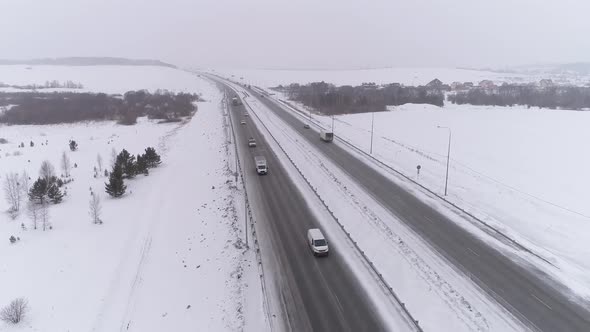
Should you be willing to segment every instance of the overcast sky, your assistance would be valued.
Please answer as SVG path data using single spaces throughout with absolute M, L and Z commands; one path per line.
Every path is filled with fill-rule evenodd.
M 495 66 L 560 62 L 590 61 L 590 18 L 590 2 L 586 0 L 371 0 L 359 1 L 341 0 L 89 0 L 0 0 L 0 58 L 9 59 L 70 56 L 113 56 L 159 59 L 177 64 L 207 67 L 266 68 L 349 68 L 395 66 Z

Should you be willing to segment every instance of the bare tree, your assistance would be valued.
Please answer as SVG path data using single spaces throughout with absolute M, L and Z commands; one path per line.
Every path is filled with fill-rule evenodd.
M 91 198 L 89 202 L 89 214 L 91 217 L 93 223 L 96 224 L 102 224 L 103 222 L 100 218 L 102 210 L 102 206 L 100 198 L 98 194 L 99 193 L 91 193 Z
M 39 173 L 40 177 L 41 177 L 49 181 L 54 175 L 55 177 L 55 170 L 52 164 L 47 160 L 46 160 L 42 162 L 41 167 Z
M 112 148 L 111 154 L 111 158 L 110 165 L 111 163 L 111 168 L 113 168 L 116 162 L 118 153 L 117 152 L 115 148 Z
M 4 182 L 4 191 L 6 200 L 10 207 L 9 211 L 13 220 L 17 216 L 20 209 L 20 205 L 22 200 L 22 192 L 20 188 L 19 177 L 17 173 L 11 173 L 6 176 Z
M 21 175 L 20 185 L 21 193 L 23 197 L 27 197 L 28 193 L 29 193 L 30 181 L 28 173 L 25 171 L 23 171 L 23 172 Z
M 40 206 L 34 202 L 30 201 L 27 204 L 27 211 L 28 215 L 31 220 L 33 225 L 33 229 L 37 230 L 38 219 L 39 221 L 40 215 Z
M 70 176 L 71 163 L 70 160 L 65 151 L 63 151 L 61 161 L 61 166 L 63 173 L 66 178 L 69 178 Z
M 50 225 L 49 204 L 48 202 L 42 202 L 42 204 L 40 204 L 39 213 L 39 218 L 42 224 L 42 228 L 44 232 L 45 231 L 51 227 Z
M 102 158 L 100 154 L 98 154 L 97 157 L 98 172 L 101 173 L 102 173 L 102 166 L 103 162 Z
M 7 323 L 13 324 L 17 324 L 23 320 L 28 310 L 28 301 L 23 298 L 17 298 L 11 302 L 8 306 L 4 307 L 0 312 L 0 320 L 1 320 Z

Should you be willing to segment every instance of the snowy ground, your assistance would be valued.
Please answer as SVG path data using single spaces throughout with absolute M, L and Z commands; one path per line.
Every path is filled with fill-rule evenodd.
M 488 298 L 468 280 L 462 274 L 458 273 L 410 231 L 378 204 L 347 176 L 283 122 L 255 99 L 249 97 L 244 99 L 252 109 L 252 113 L 259 117 L 296 165 L 337 217 L 361 248 L 373 262 L 379 271 L 406 305 L 425 330 L 438 330 L 444 320 L 445 329 L 456 331 L 468 331 L 472 330 L 497 331 L 524 330 L 503 308 Z M 319 218 L 323 223 L 323 229 L 331 229 L 330 233 L 333 237 L 339 231 L 334 229 L 335 221 L 328 218 Z M 368 280 L 362 284 L 372 284 L 373 280 Z M 347 246 L 340 245 L 340 251 Z M 313 201 L 315 196 L 308 199 Z
M 165 89 L 176 92 L 184 92 L 199 93 L 201 83 L 194 76 L 183 71 L 167 67 L 149 66 L 46 66 L 6 65 L 0 65 L 0 83 L 12 85 L 22 85 L 37 84 L 42 85 L 47 81 L 58 80 L 61 84 L 69 80 L 78 83 L 82 83 L 85 88 L 73 90 L 83 92 L 123 93 L 132 90 L 146 89 L 152 92 L 157 89 Z M 65 91 L 69 89 L 42 89 L 38 91 L 50 92 L 55 91 Z M 9 88 L 0 88 L 0 91 L 23 91 Z
M 537 109 L 448 105 L 442 108 L 426 105 L 407 104 L 386 112 L 374 113 L 373 156 L 440 194 L 444 195 L 448 131 L 437 126 L 449 127 L 452 131 L 451 157 L 449 173 L 448 199 L 550 261 L 554 266 L 540 262 L 542 268 L 559 279 L 580 295 L 590 298 L 590 250 L 586 243 L 590 233 L 590 210 L 585 199 L 590 175 L 576 170 L 590 167 L 590 159 L 576 147 L 590 138 L 587 126 L 590 121 L 590 112 L 554 111 Z M 341 115 L 335 118 L 335 135 L 370 153 L 372 114 Z M 332 118 L 314 115 L 313 120 L 327 128 L 331 128 Z M 421 166 L 420 174 L 417 173 L 417 165 Z
M 228 168 L 224 131 L 220 109 L 221 95 L 215 87 L 188 73 L 167 68 L 145 68 L 61 67 L 46 69 L 48 74 L 5 83 L 42 83 L 46 80 L 71 80 L 80 82 L 94 91 L 118 92 L 142 88 L 165 88 L 202 93 L 207 101 L 198 104 L 199 110 L 190 122 L 181 124 L 155 124 L 143 119 L 136 126 L 120 126 L 110 122 L 49 126 L 0 126 L 0 136 L 9 142 L 0 146 L 0 178 L 9 172 L 27 173 L 35 180 L 42 160 L 49 160 L 56 168 L 57 175 L 61 173 L 59 159 L 64 150 L 78 167 L 70 169 L 75 181 L 67 185 L 65 202 L 50 207 L 51 231 L 34 230 L 24 211 L 14 222 L 5 212 L 0 215 L 0 305 L 4 306 L 15 297 L 27 297 L 31 310 L 23 326 L 30 331 L 111 331 L 120 330 L 141 331 L 237 330 L 260 331 L 266 329 L 256 258 L 243 248 L 241 231 L 236 223 L 239 195 Z M 122 199 L 111 199 L 104 192 L 105 177 L 93 178 L 98 153 L 103 157 L 103 167 L 109 167 L 112 150 L 125 148 L 131 153 L 141 153 L 146 146 L 154 146 L 165 161 L 147 177 L 141 176 L 127 181 L 128 193 Z M 93 225 L 87 213 L 91 189 L 102 197 L 104 225 Z M 75 139 L 79 145 L 79 151 L 69 152 L 68 139 Z M 0 322 L 0 331 L 20 330 Z M 12 245 L 7 241 L 10 235 L 18 236 L 21 240 Z M 0 202 L 0 212 L 8 208 L 3 198 Z M 88 76 L 72 77 L 81 70 Z M 22 140 L 26 148 L 16 147 Z M 8 70 L 0 66 L 0 73 Z M 36 146 L 29 147 L 31 139 Z

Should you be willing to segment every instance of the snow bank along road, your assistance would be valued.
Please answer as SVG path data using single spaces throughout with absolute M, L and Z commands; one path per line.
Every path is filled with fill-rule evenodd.
M 380 317 L 379 310 L 339 253 L 335 249 L 327 259 L 318 259 L 313 256 L 306 244 L 306 231 L 318 225 L 317 218 L 267 142 L 250 117 L 244 116 L 246 109 L 241 105 L 231 107 L 230 112 L 234 126 L 238 148 L 250 200 L 254 206 L 256 223 L 256 230 L 261 241 L 263 260 L 265 272 L 272 274 L 269 278 L 273 284 L 269 288 L 280 304 L 270 306 L 270 314 L 278 319 L 272 323 L 276 330 L 309 331 L 381 331 L 392 328 Z M 257 176 L 253 160 L 255 155 L 262 155 L 266 157 L 269 167 L 269 174 L 265 176 Z M 237 96 L 235 92 L 226 86 L 219 85 L 229 97 Z M 256 139 L 257 147 L 249 148 L 246 141 L 250 136 Z M 239 123 L 245 119 L 245 126 Z
M 462 270 L 473 276 L 473 280 L 508 309 L 532 328 L 544 331 L 590 331 L 590 314 L 580 305 L 568 297 L 567 292 L 553 282 L 541 272 L 509 258 L 465 230 L 449 219 L 403 189 L 373 168 L 357 158 L 338 144 L 325 144 L 318 139 L 317 132 L 303 129 L 303 123 L 295 116 L 267 97 L 257 99 L 286 122 L 312 145 L 335 163 L 393 214 L 426 240 L 450 261 Z M 251 95 L 257 96 L 254 90 Z

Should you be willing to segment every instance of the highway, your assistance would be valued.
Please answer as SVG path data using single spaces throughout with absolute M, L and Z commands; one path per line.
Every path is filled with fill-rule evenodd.
M 306 244 L 306 233 L 309 228 L 317 227 L 318 223 L 301 194 L 259 131 L 250 117 L 243 115 L 246 111 L 243 105 L 230 107 L 229 111 L 231 115 L 242 167 L 245 174 L 249 199 L 256 210 L 256 226 L 258 234 L 265 234 L 260 241 L 268 241 L 270 245 L 263 246 L 262 254 L 269 263 L 265 267 L 265 273 L 272 273 L 272 279 L 276 281 L 275 290 L 281 304 L 281 315 L 286 322 L 277 330 L 306 331 L 385 331 L 386 327 L 382 320 L 377 314 L 374 305 L 352 272 L 344 262 L 338 251 L 332 250 L 329 257 L 315 258 Z M 260 176 L 255 172 L 254 155 L 262 155 L 266 157 L 269 169 L 268 175 Z M 235 92 L 226 86 L 219 84 L 228 98 L 239 97 Z M 258 147 L 249 148 L 247 142 L 249 137 L 255 138 Z M 247 124 L 239 124 L 243 119 Z M 330 234 L 325 235 L 330 242 Z
M 310 143 L 336 164 L 396 217 L 412 229 L 459 269 L 474 277 L 479 286 L 532 329 L 550 332 L 583 331 L 590 331 L 590 313 L 581 305 L 572 300 L 574 296 L 543 273 L 525 262 L 516 262 L 480 240 L 434 209 L 417 198 L 353 155 L 339 144 L 328 144 L 320 141 L 317 131 L 303 128 L 303 122 L 295 115 L 267 97 L 261 97 L 257 91 L 250 90 L 251 94 L 288 124 Z

